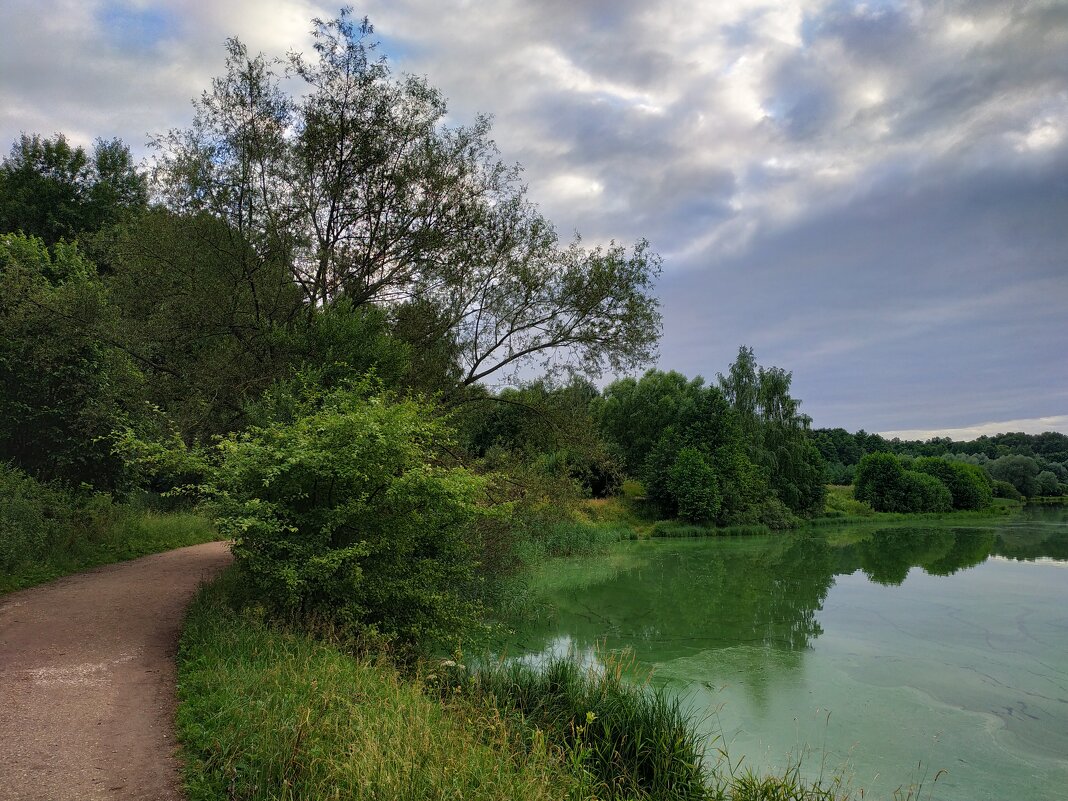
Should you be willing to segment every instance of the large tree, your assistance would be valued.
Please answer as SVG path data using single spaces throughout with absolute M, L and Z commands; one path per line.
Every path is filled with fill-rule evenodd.
M 447 340 L 459 382 L 468 385 L 536 359 L 548 370 L 570 366 L 590 373 L 631 368 L 651 359 L 661 321 L 651 289 L 661 264 L 644 242 L 630 250 L 614 243 L 590 250 L 577 241 L 561 244 L 554 229 L 528 199 L 517 168 L 501 163 L 484 118 L 465 128 L 445 125 L 445 99 L 421 78 L 393 75 L 384 59 L 376 56 L 371 26 L 342 13 L 336 20 L 314 20 L 315 56 L 291 54 L 285 63 L 250 53 L 238 39 L 228 40 L 227 70 L 197 102 L 193 126 L 159 137 L 155 176 L 160 196 L 176 212 L 205 212 L 228 222 L 264 260 L 282 259 L 303 291 L 309 316 L 343 298 L 355 309 L 373 303 L 401 316 L 407 306 L 419 311 L 405 316 L 404 336 L 415 346 Z M 299 99 L 283 90 L 283 76 L 304 83 Z
M 50 138 L 23 134 L 0 166 L 0 233 L 19 231 L 40 238 L 51 248 L 61 239 L 72 240 L 99 231 L 145 209 L 147 204 L 147 186 L 145 178 L 135 168 L 128 147 L 119 140 L 97 140 L 90 153 L 80 146 L 72 146 L 62 133 Z

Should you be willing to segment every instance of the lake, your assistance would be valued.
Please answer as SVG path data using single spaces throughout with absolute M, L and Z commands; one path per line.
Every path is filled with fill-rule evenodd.
M 1068 507 L 1030 507 L 1014 518 L 960 523 L 852 527 L 778 536 L 646 541 L 622 544 L 608 555 L 555 562 L 534 582 L 545 612 L 516 627 L 506 646 L 508 654 L 536 660 L 549 654 L 571 652 L 592 663 L 625 649 L 634 661 L 633 671 L 677 692 L 709 737 L 709 763 L 726 770 L 720 750 L 741 770 L 782 771 L 800 761 L 802 776 L 841 775 L 869 798 L 889 798 L 897 788 L 919 790 L 921 800 L 974 801 L 981 799 L 1068 799 Z

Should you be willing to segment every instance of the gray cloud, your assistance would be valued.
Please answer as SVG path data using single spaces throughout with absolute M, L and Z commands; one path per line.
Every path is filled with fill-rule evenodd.
M 1068 6 L 1054 0 L 1024 3 L 900 0 L 740 0 L 736 2 L 507 0 L 478 6 L 459 0 L 373 0 L 355 9 L 370 16 L 397 68 L 426 76 L 449 97 L 453 122 L 470 122 L 480 111 L 494 114 L 496 139 L 506 160 L 523 162 L 532 194 L 565 235 L 577 229 L 590 241 L 648 239 L 667 258 L 662 293 L 667 322 L 661 364 L 710 376 L 725 367 L 742 341 L 755 346 L 760 360 L 793 369 L 798 392 L 819 424 L 879 430 L 921 429 L 1063 414 L 1068 407 L 1068 373 L 1059 343 L 1065 333 L 1068 240 Z M 223 38 L 238 33 L 255 50 L 308 49 L 308 19 L 337 12 L 331 4 L 297 0 L 237 1 L 211 6 L 172 0 L 90 2 L 14 0 L 0 10 L 0 135 L 9 142 L 21 131 L 65 131 L 80 140 L 117 135 L 140 148 L 146 134 L 189 122 L 189 101 L 221 69 Z

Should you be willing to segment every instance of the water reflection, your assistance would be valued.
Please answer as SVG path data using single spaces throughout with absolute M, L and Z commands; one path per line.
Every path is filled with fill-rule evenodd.
M 1068 782 L 1068 580 L 1068 508 L 1035 508 L 1009 520 L 979 519 L 970 526 L 874 526 L 765 537 L 627 543 L 609 557 L 556 564 L 539 584 L 548 614 L 521 621 L 505 646 L 512 656 L 570 652 L 594 663 L 599 649 L 630 650 L 640 673 L 655 668 L 655 680 L 682 693 L 711 738 L 717 735 L 752 767 L 779 770 L 791 761 L 782 757 L 816 743 L 822 750 L 814 765 L 842 766 L 871 797 L 890 797 L 896 785 L 945 768 L 936 793 L 942 801 L 1016 797 L 1053 798 Z M 906 772 L 921 763 L 916 777 Z
M 985 527 L 892 526 L 848 532 L 812 532 L 793 535 L 726 539 L 663 541 L 634 546 L 622 568 L 607 572 L 594 560 L 574 561 L 545 588 L 547 615 L 520 623 L 511 644 L 526 652 L 548 649 L 563 630 L 571 647 L 587 651 L 599 645 L 612 649 L 629 647 L 640 661 L 671 659 L 702 649 L 743 645 L 792 652 L 805 651 L 823 631 L 817 615 L 837 577 L 861 571 L 874 582 L 887 586 L 899 586 L 916 567 L 933 576 L 948 576 L 978 565 L 994 554 L 1015 559 L 1055 558 L 1068 561 L 1068 512 L 1063 507 L 1032 510 L 1021 520 Z

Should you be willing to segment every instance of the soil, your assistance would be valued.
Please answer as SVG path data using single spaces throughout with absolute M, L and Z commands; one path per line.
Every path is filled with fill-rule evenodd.
M 0 598 L 0 799 L 15 801 L 95 801 L 99 799 L 142 799 L 154 801 L 181 801 L 174 729 L 176 647 L 184 611 L 196 588 L 230 562 L 228 544 L 219 542 L 193 546 L 89 571 Z

